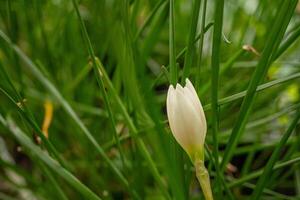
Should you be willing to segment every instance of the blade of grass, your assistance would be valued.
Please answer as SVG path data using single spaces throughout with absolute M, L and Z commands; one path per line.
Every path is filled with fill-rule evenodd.
M 298 28 L 293 32 L 291 34 L 283 43 L 279 48 L 276 55 L 274 59 L 275 60 L 279 57 L 297 40 L 300 35 L 300 26 L 298 26 Z
M 298 109 L 298 110 L 295 117 L 291 123 L 278 144 L 279 145 L 276 145 L 275 149 L 272 154 L 263 172 L 258 181 L 251 197 L 250 200 L 260 199 L 260 198 L 262 191 L 267 184 L 268 182 L 269 177 L 271 174 L 275 164 L 278 159 L 279 159 L 282 149 L 290 136 L 293 132 L 293 131 L 297 124 L 300 118 L 300 109 Z
M 13 42 L 17 42 L 19 38 L 18 39 L 17 26 L 17 18 L 16 11 L 13 10 L 13 8 L 12 1 L 8 0 L 6 2 L 8 19 L 7 23 L 7 27 L 6 27 L 9 35 Z M 15 52 L 11 51 L 10 54 L 13 64 L 17 71 L 20 72 L 21 70 L 20 63 L 18 58 Z M 23 83 L 23 80 L 22 73 L 17 73 L 18 82 Z M 21 85 L 21 91 L 23 91 L 23 89 L 22 84 Z
M 184 83 L 185 83 L 185 78 L 189 77 L 189 72 L 194 60 L 195 52 L 195 47 L 194 43 L 197 30 L 197 27 L 199 15 L 201 0 L 194 0 L 193 3 L 192 7 L 193 9 L 191 19 L 190 29 L 188 39 L 187 49 L 185 55 L 184 61 L 183 72 L 181 82 Z
M 199 92 L 200 84 L 200 76 L 202 59 L 204 39 L 205 33 L 206 19 L 207 1 L 208 0 L 203 0 L 202 7 L 201 25 L 200 35 L 198 49 L 198 55 L 196 65 L 197 69 L 198 67 L 196 74 L 196 82 L 195 82 L 197 94 Z
M 262 91 L 264 90 L 272 87 L 286 82 L 289 81 L 300 78 L 300 73 L 296 73 L 289 76 L 277 79 L 260 85 L 257 87 L 256 92 Z M 222 98 L 218 100 L 218 105 L 220 106 L 231 103 L 246 96 L 247 92 L 247 90 L 240 92 L 229 96 L 227 97 Z M 210 110 L 211 108 L 211 104 L 208 104 L 204 106 L 204 110 Z
M 42 161 L 50 168 L 59 175 L 63 178 L 72 186 L 79 192 L 83 195 L 88 199 L 93 200 L 101 200 L 101 198 L 99 197 L 83 184 L 74 176 L 60 165 L 59 163 L 54 160 L 44 152 L 31 141 L 26 134 L 22 132 L 19 128 L 11 119 L 5 120 L 1 113 L 0 115 L 0 121 L 3 125 L 5 127 L 12 132 L 15 138 L 25 147 L 30 150 L 30 152 Z
M 295 1 L 289 2 L 291 1 L 284 1 L 282 7 L 281 5 L 274 21 L 275 23 L 271 31 L 271 33 L 267 40 L 265 48 L 263 52 L 260 60 L 251 79 L 250 83 L 248 87 L 247 92 L 242 104 L 239 115 L 232 131 L 232 133 L 227 146 L 226 147 L 221 165 L 221 169 L 224 170 L 227 164 L 231 158 L 236 146 L 239 139 L 243 133 L 244 128 L 250 114 L 250 111 L 255 99 L 257 86 L 262 81 L 266 74 L 269 66 L 269 62 L 272 55 L 277 49 L 286 29 L 289 22 L 292 14 L 285 14 L 287 13 L 291 13 L 290 10 L 294 10 L 296 5 Z M 293 3 L 292 7 L 289 3 Z
M 178 71 L 176 66 L 175 47 L 175 24 L 174 5 L 174 0 L 170 0 L 169 3 L 169 54 L 170 72 L 170 78 L 171 84 L 175 86 L 177 82 L 178 78 Z
M 214 21 L 213 41 L 211 61 L 212 68 L 211 75 L 211 102 L 212 112 L 211 121 L 213 141 L 213 154 L 215 161 L 215 167 L 217 172 L 216 181 L 218 185 L 216 189 L 217 196 L 218 200 L 221 196 L 219 189 L 220 189 L 220 179 L 219 174 L 220 176 L 219 160 L 218 133 L 219 123 L 219 119 L 218 96 L 219 77 L 220 55 L 220 50 L 222 33 L 223 21 L 224 0 L 220 0 L 215 2 Z

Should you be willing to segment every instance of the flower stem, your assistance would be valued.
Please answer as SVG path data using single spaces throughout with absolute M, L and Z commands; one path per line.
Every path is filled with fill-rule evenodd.
M 196 175 L 202 189 L 205 199 L 206 200 L 213 200 L 213 196 L 212 194 L 210 182 L 210 178 L 207 170 L 204 164 L 203 160 L 195 160 L 194 166 L 195 164 Z

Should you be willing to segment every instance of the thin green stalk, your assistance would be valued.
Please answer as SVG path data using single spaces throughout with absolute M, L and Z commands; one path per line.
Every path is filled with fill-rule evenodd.
M 300 110 L 299 108 L 295 117 L 291 123 L 278 144 L 279 145 L 276 145 L 275 149 L 272 154 L 265 168 L 263 173 L 260 177 L 257 183 L 253 193 L 250 199 L 251 200 L 260 199 L 260 198 L 262 191 L 267 184 L 268 182 L 268 180 L 272 172 L 274 166 L 276 162 L 279 158 L 281 152 L 288 139 L 293 132 L 300 118 Z
M 18 25 L 16 11 L 13 10 L 13 6 L 12 4 L 13 2 L 9 0 L 6 1 L 7 9 L 7 17 L 8 15 L 7 28 L 8 34 L 11 39 L 13 42 L 17 42 L 19 38 L 18 39 L 17 28 Z M 20 73 L 21 69 L 21 65 L 19 60 L 15 52 L 11 51 L 10 54 L 13 64 L 15 68 L 18 73 L 16 73 L 18 80 L 21 85 L 21 92 L 23 92 L 23 80 L 22 73 Z
M 281 84 L 286 82 L 289 81 L 300 78 L 300 73 L 296 73 L 289 76 L 277 79 L 260 85 L 257 87 L 256 92 L 262 91 L 269 88 L 273 87 L 273 86 Z M 220 106 L 231 103 L 246 96 L 247 92 L 248 91 L 243 91 L 229 96 L 227 97 L 222 98 L 218 100 L 218 105 Z M 211 104 L 208 104 L 203 107 L 205 111 L 211 109 Z
M 216 178 L 216 183 L 217 181 L 218 187 L 216 188 L 217 192 L 217 196 L 219 200 L 220 196 L 220 192 L 217 190 L 220 189 L 220 183 L 219 170 L 220 172 L 219 164 L 219 160 L 218 137 L 219 119 L 218 96 L 219 77 L 220 57 L 220 52 L 222 32 L 223 22 L 223 20 L 224 0 L 220 0 L 215 2 L 214 25 L 213 37 L 213 41 L 211 61 L 212 68 L 211 77 L 211 98 L 212 112 L 211 121 L 213 141 L 213 154 L 216 161 L 216 171 L 218 171 Z
M 279 48 L 276 55 L 274 59 L 275 60 L 279 57 L 297 40 L 300 35 L 300 26 L 298 25 L 297 24 L 298 28 L 295 31 L 291 33 L 291 34 L 288 38 L 288 39 L 283 42 Z
M 244 131 L 245 125 L 247 121 L 250 114 L 251 108 L 253 104 L 255 99 L 257 86 L 258 86 L 265 76 L 269 67 L 270 62 L 269 62 L 272 55 L 277 50 L 279 43 L 278 41 L 281 41 L 284 33 L 291 18 L 291 14 L 287 15 L 285 14 L 290 12 L 290 10 L 294 10 L 295 6 L 295 1 L 293 1 L 293 5 L 294 6 L 290 7 L 290 1 L 284 1 L 282 6 L 280 6 L 278 13 L 276 16 L 274 21 L 275 23 L 271 31 L 271 33 L 267 40 L 265 48 L 263 52 L 260 60 L 251 79 L 250 83 L 248 87 L 247 92 L 242 104 L 239 115 L 235 124 L 230 138 L 225 150 L 224 155 L 221 166 L 222 171 L 224 170 L 227 164 L 231 158 L 234 151 L 238 142 Z
M 174 0 L 169 0 L 169 54 L 170 72 L 170 78 L 171 84 L 176 85 L 178 78 L 178 74 L 176 65 L 175 48 L 175 24 L 174 5 Z
M 20 94 L 14 85 L 9 76 L 7 72 L 2 64 L 2 62 L 0 62 L 0 74 L 2 74 L 2 76 L 5 80 L 2 81 L 6 81 L 8 84 L 10 88 L 14 94 L 16 99 L 17 99 L 18 102 L 22 102 L 23 100 L 22 96 Z
M 196 158 L 194 164 L 195 169 L 196 173 L 196 176 L 200 185 L 205 198 L 205 200 L 213 200 L 213 197 L 210 182 L 210 178 L 207 170 L 204 164 L 204 161 L 198 158 Z
M 194 0 L 193 5 L 192 17 L 191 21 L 189 34 L 188 39 L 187 50 L 185 54 L 184 64 L 183 68 L 183 72 L 181 82 L 183 83 L 185 82 L 185 78 L 189 77 L 189 72 L 194 60 L 195 52 L 195 47 L 194 42 L 197 30 L 197 27 L 199 15 L 201 0 Z
M 203 48 L 205 32 L 206 20 L 207 1 L 208 0 L 203 0 L 202 7 L 201 27 L 200 34 L 198 49 L 198 55 L 196 65 L 197 69 L 196 76 L 196 82 L 195 82 L 197 94 L 199 92 L 200 84 L 201 65 L 202 61 Z

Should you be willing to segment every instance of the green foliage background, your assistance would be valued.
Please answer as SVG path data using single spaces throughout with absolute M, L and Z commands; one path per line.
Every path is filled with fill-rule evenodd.
M 204 0 L 98 0 L 51 0 L 47 1 L 33 0 L 0 0 L 0 180 L 0 199 L 95 199 L 203 199 L 202 193 L 196 180 L 194 168 L 188 157 L 175 141 L 168 127 L 165 109 L 166 93 L 170 83 L 183 83 L 186 77 L 194 83 L 204 108 L 209 126 L 206 139 L 206 165 L 209 170 L 215 199 L 300 199 L 300 135 L 299 118 L 300 96 L 300 44 L 298 39 L 300 35 L 300 3 L 296 0 L 253 0 L 249 1 L 225 0 L 208 1 Z M 49 101 L 53 106 L 53 115 L 48 140 L 41 131 L 45 113 L 44 104 Z

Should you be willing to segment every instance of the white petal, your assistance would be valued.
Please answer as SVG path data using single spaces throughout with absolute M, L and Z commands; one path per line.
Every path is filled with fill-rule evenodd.
M 203 147 L 204 140 L 201 119 L 197 113 L 189 99 L 185 96 L 183 92 L 179 90 L 175 92 L 176 97 L 175 112 L 173 118 L 170 122 L 171 129 L 177 142 L 189 153 L 193 153 Z
M 197 97 L 198 98 L 197 92 L 196 91 L 194 87 L 188 78 L 186 78 L 186 83 L 185 87 L 189 89 L 192 93 L 195 98 Z
M 186 88 L 185 93 L 184 93 L 187 98 L 189 98 L 189 99 L 192 104 L 192 105 L 198 116 L 201 120 L 200 121 L 201 125 L 203 128 L 203 130 L 205 130 L 204 134 L 206 134 L 206 129 L 207 129 L 206 125 L 206 121 L 202 106 L 201 105 L 201 104 L 198 98 L 196 100 L 193 96 L 190 90 Z
M 190 79 L 186 79 L 186 82 L 185 89 L 189 90 L 189 92 L 186 91 L 186 94 L 189 95 L 193 102 L 196 107 L 196 108 L 200 115 L 202 120 L 202 124 L 205 128 L 205 133 L 203 134 L 206 134 L 207 124 L 206 125 L 206 120 L 203 108 L 200 100 L 196 92 L 194 87 L 190 81 L 188 80 Z
M 174 107 L 175 109 L 175 100 L 176 102 L 175 90 L 173 86 L 171 85 L 170 85 L 168 90 L 167 99 L 167 114 L 170 126 L 171 128 L 171 122 L 173 118 L 173 116 L 175 112 Z

